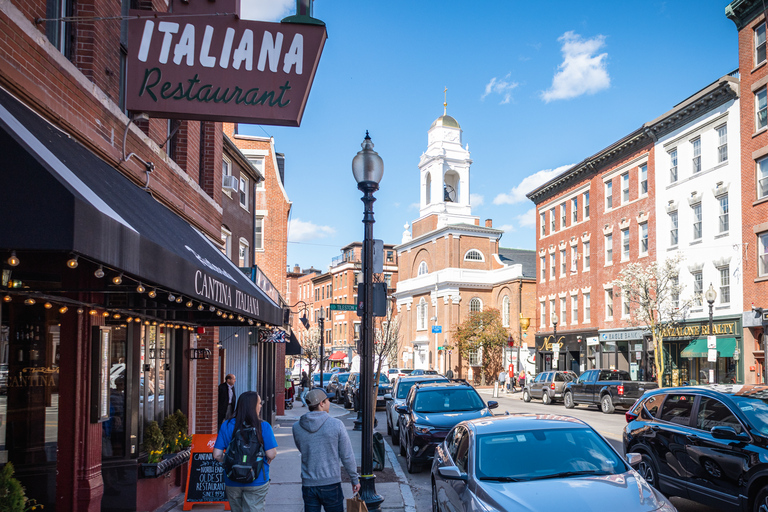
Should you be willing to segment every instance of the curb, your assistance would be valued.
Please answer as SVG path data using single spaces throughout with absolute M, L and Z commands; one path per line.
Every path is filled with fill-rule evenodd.
M 401 467 L 393 448 L 385 440 L 384 443 L 387 456 L 400 483 L 400 489 L 404 504 L 404 512 L 417 512 L 414 498 L 410 486 L 407 482 L 407 478 Z

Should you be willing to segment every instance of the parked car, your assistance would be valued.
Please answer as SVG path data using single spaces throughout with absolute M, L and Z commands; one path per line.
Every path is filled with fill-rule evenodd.
M 593 369 L 585 372 L 576 380 L 567 384 L 563 392 L 563 400 L 566 408 L 571 408 L 581 403 L 598 404 L 603 413 L 610 414 L 614 412 L 616 406 L 629 407 L 647 391 L 658 388 L 658 384 L 654 382 L 632 381 L 629 372 L 622 370 Z
M 399 415 L 400 445 L 400 455 L 406 456 L 406 467 L 409 473 L 419 472 L 422 464 L 430 463 L 434 456 L 435 448 L 455 425 L 461 421 L 494 415 L 490 410 L 498 407 L 498 402 L 490 401 L 486 404 L 472 386 L 465 382 L 448 381 L 434 383 L 416 384 L 411 388 L 405 403 L 395 408 Z
M 668 500 L 644 481 L 616 451 L 596 432 L 582 421 L 564 416 L 518 414 L 460 422 L 437 447 L 432 467 L 432 511 L 489 511 L 620 510 L 624 512 L 656 511 L 669 512 L 676 511 Z M 626 458 L 633 463 L 639 462 L 641 456 L 629 453 Z
M 381 373 L 377 391 L 377 407 L 386 405 L 385 395 L 390 394 L 391 392 L 391 384 L 386 373 Z M 348 407 L 346 402 L 350 403 L 353 410 L 357 411 L 360 405 L 359 386 L 359 374 L 355 373 L 356 377 L 354 384 L 346 388 L 346 392 L 351 394 L 345 403 L 345 407 Z
M 399 430 L 399 415 L 396 410 L 397 406 L 404 404 L 410 390 L 416 383 L 430 383 L 434 382 L 447 381 L 446 377 L 438 376 L 401 376 L 396 379 L 391 393 L 384 396 L 386 403 L 387 432 L 391 437 L 393 445 L 398 445 L 400 441 Z
M 344 399 L 344 388 L 350 374 L 347 372 L 332 373 L 332 375 L 326 387 L 326 393 L 335 393 L 334 401 L 338 404 L 342 404 Z
M 426 375 L 438 375 L 438 372 L 434 370 L 415 369 L 409 374 L 413 376 Z
M 684 387 L 659 389 L 648 392 L 626 413 L 627 424 L 623 434 L 624 450 L 640 453 L 643 459 L 638 470 L 649 483 L 665 494 L 679 496 L 711 506 L 720 510 L 739 511 L 768 511 L 768 386 L 764 385 L 710 385 L 698 387 Z
M 320 379 L 320 373 L 313 373 L 312 380 L 312 389 L 319 387 L 325 389 L 327 386 L 333 374 L 329 372 L 323 372 L 323 381 L 321 386 Z
M 398 368 L 390 368 L 388 371 L 388 377 L 393 384 L 394 384 L 396 377 L 406 376 L 410 374 L 414 369 Z
M 569 371 L 546 371 L 540 373 L 530 382 L 526 382 L 525 386 L 522 391 L 524 402 L 530 402 L 533 398 L 542 400 L 544 404 L 548 405 L 556 401 L 562 400 L 564 387 L 567 383 L 577 379 L 578 376 L 573 372 Z

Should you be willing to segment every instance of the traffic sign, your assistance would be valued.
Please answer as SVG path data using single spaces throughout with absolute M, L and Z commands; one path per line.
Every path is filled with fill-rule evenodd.
M 432 326 L 432 333 L 441 333 L 442 331 L 442 326 L 437 325 L 433 325 L 435 326 Z
M 357 311 L 357 305 L 355 304 L 332 303 L 331 303 L 330 306 L 330 310 L 333 311 Z

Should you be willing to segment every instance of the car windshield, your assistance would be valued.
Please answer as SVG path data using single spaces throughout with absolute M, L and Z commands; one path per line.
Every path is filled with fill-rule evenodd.
M 440 382 L 444 379 L 435 379 L 437 380 L 411 381 L 401 381 L 398 386 L 396 398 L 401 399 L 407 398 L 408 393 L 415 383 L 421 384 L 426 383 Z
M 338 381 L 343 384 L 344 383 L 346 383 L 349 377 L 349 374 L 339 374 L 338 377 Z
M 381 372 L 379 382 L 379 386 L 384 385 L 389 385 L 390 383 L 389 377 L 386 374 L 382 373 Z
M 429 389 L 419 390 L 414 401 L 414 411 L 425 413 L 436 413 L 480 410 L 484 408 L 485 404 L 474 389 L 458 388 L 460 389 L 443 388 L 441 389 Z
M 515 481 L 570 477 L 581 475 L 612 475 L 625 473 L 629 469 L 616 452 L 610 448 L 604 440 L 589 428 L 568 428 L 566 429 L 547 429 L 497 433 L 477 436 L 476 459 L 476 473 L 479 480 L 490 480 L 509 479 Z
M 332 374 L 328 373 L 324 373 L 323 376 L 323 382 L 326 383 L 329 381 L 332 376 Z M 319 384 L 320 380 L 320 374 L 319 373 L 313 375 L 313 381 L 315 384 Z
M 763 435 L 768 436 L 768 396 L 763 396 L 759 397 L 754 395 L 750 396 L 732 395 L 730 397 L 741 411 L 747 418 L 750 424 Z

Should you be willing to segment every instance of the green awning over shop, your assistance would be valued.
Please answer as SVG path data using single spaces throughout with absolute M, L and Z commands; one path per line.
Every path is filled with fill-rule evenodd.
M 707 342 L 707 338 L 699 338 L 690 343 L 681 353 L 682 357 L 691 358 L 707 357 L 708 353 Z M 736 338 L 717 338 L 717 349 L 719 357 L 725 357 L 732 358 L 736 347 Z

